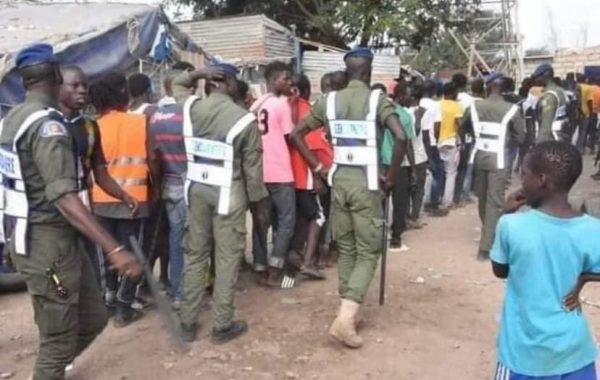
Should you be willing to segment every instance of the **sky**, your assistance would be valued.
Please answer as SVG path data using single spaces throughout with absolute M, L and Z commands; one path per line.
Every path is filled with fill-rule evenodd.
M 524 49 L 547 47 L 551 50 L 558 48 L 577 48 L 600 45 L 600 0 L 518 0 L 519 6 L 519 20 L 520 32 L 524 39 L 523 44 Z M 114 2 L 148 3 L 159 4 L 162 0 L 111 0 Z M 554 37 L 550 30 L 551 24 L 555 30 Z M 90 0 L 98 2 L 109 1 L 109 0 Z M 186 12 L 190 18 L 192 13 Z M 167 11 L 172 10 L 167 7 Z
M 542 47 L 555 48 L 577 48 L 600 45 L 600 0 L 519 0 L 519 18 L 520 32 L 524 38 L 523 45 L 525 49 Z M 556 38 L 553 38 L 549 30 L 549 25 L 554 25 Z

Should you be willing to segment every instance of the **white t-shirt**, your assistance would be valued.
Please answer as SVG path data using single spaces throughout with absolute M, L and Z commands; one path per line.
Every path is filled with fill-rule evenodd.
M 460 92 L 459 94 L 458 92 L 457 100 L 460 104 L 463 109 L 464 110 L 465 110 L 470 106 L 471 106 L 475 98 L 469 94 L 465 92 Z
M 411 116 L 412 122 L 412 128 L 415 138 L 410 140 L 412 144 L 414 152 L 415 165 L 416 165 L 429 161 L 426 153 L 425 148 L 424 142 L 422 137 L 423 135 L 423 130 L 421 126 L 417 135 L 416 130 L 416 119 L 415 112 L 417 107 L 412 107 L 407 110 Z M 410 166 L 410 164 L 407 157 L 405 157 L 402 163 L 402 166 Z M 423 116 L 421 119 L 421 124 L 423 124 Z
M 422 130 L 427 132 L 429 135 L 431 146 L 437 146 L 435 135 L 435 123 L 441 123 L 442 117 L 441 112 L 441 108 L 439 102 L 434 100 L 430 98 L 422 98 L 419 103 L 419 107 L 420 106 L 426 109 L 426 110 L 422 118 Z

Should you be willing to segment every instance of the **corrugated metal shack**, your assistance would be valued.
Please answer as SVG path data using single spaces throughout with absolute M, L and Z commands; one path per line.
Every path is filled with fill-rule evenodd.
M 345 52 L 311 51 L 305 51 L 302 58 L 302 69 L 311 81 L 313 93 L 320 93 L 320 80 L 322 76 L 328 72 L 345 69 L 343 58 Z M 384 55 L 376 54 L 373 63 L 373 69 L 371 83 L 384 83 L 390 91 L 394 84 L 394 78 L 398 77 L 401 69 L 400 58 L 399 56 Z
M 179 22 L 178 26 L 183 32 L 190 36 L 194 42 L 205 49 L 210 55 L 219 57 L 236 64 L 242 68 L 242 76 L 252 83 L 262 83 L 262 67 L 272 61 L 277 60 L 291 62 L 294 57 L 294 38 L 292 32 L 281 25 L 263 15 L 232 17 L 204 20 Z
M 264 92 L 264 80 L 262 76 L 264 66 L 270 62 L 277 60 L 292 62 L 295 58 L 295 39 L 293 33 L 285 27 L 263 15 L 253 15 L 203 20 L 179 22 L 178 26 L 180 30 L 190 36 L 194 43 L 202 47 L 210 56 L 217 56 L 236 64 L 242 68 L 242 77 L 255 86 L 261 87 L 260 92 Z M 302 46 L 302 71 L 308 75 L 311 81 L 314 93 L 320 93 L 320 79 L 327 72 L 344 69 L 343 57 L 346 51 L 338 48 L 299 38 L 299 42 Z M 400 57 L 376 54 L 374 65 L 372 83 L 383 82 L 389 89 L 394 85 L 394 79 L 400 74 Z

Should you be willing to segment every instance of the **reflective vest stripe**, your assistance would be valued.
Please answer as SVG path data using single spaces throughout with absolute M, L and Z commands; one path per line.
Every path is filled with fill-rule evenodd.
M 146 165 L 147 161 L 146 157 L 126 156 L 121 156 L 108 161 L 107 165 L 112 166 L 137 165 Z
M 147 186 L 148 182 L 147 179 L 122 178 L 118 178 L 112 177 L 117 184 L 122 187 L 144 186 Z
M 557 108 L 555 114 L 554 120 L 551 127 L 552 133 L 555 139 L 558 140 L 560 139 L 560 132 L 562 132 L 563 125 L 567 117 L 566 109 L 566 105 L 560 105 L 560 98 L 557 92 L 553 91 L 545 91 L 550 94 L 551 94 L 556 98 L 557 102 Z
M 17 150 L 17 145 L 20 139 L 28 129 L 32 125 L 40 119 L 49 116 L 53 109 L 47 109 L 34 112 L 28 116 L 18 129 L 12 144 L 12 151 L 8 151 L 2 148 L 0 154 L 2 162 L 0 166 L 0 209 L 0 237 L 2 242 L 6 242 L 6 233 L 4 229 L 4 220 L 5 215 L 15 218 L 15 222 L 13 232 L 13 241 L 15 248 L 15 253 L 21 255 L 27 255 L 27 233 L 29 210 L 29 205 L 21 169 L 20 161 Z M 10 178 L 14 183 L 13 188 L 6 188 L 4 177 Z M 4 125 L 0 120 L 0 135 L 2 134 Z
M 509 123 L 519 109 L 520 108 L 514 104 L 504 116 L 501 122 L 496 122 L 480 121 L 478 113 L 476 109 L 476 101 L 471 106 L 471 119 L 474 127 L 475 139 L 475 146 L 471 154 L 470 162 L 473 163 L 475 155 L 478 151 L 483 151 L 496 154 L 497 158 L 497 169 L 504 169 L 505 165 L 505 155 L 506 135 Z
M 376 134 L 376 124 L 377 108 L 381 92 L 380 90 L 375 90 L 370 93 L 369 102 L 369 112 L 364 120 L 338 120 L 336 108 L 336 92 L 329 93 L 327 97 L 326 109 L 332 140 L 334 157 L 332 166 L 329 172 L 328 181 L 332 187 L 335 172 L 340 165 L 363 167 L 366 171 L 368 190 L 379 190 L 378 165 L 378 154 Z M 364 146 L 345 146 L 344 140 L 358 140 L 363 142 Z
M 185 199 L 189 206 L 188 192 L 192 182 L 218 187 L 219 191 L 218 214 L 226 216 L 229 212 L 233 175 L 233 162 L 234 158 L 233 143 L 237 136 L 256 119 L 253 114 L 247 113 L 236 122 L 226 135 L 225 142 L 197 137 L 193 137 L 193 127 L 191 119 L 191 108 L 193 104 L 200 97 L 192 96 L 185 101 L 184 108 L 183 128 L 185 139 L 186 153 L 188 160 L 185 188 Z M 196 162 L 196 158 L 222 161 L 222 164 Z
M 111 177 L 121 181 L 120 185 L 127 193 L 141 203 L 148 201 L 148 181 L 149 169 L 147 164 L 146 139 L 146 117 L 122 112 L 110 112 L 100 117 L 97 121 L 102 139 L 102 146 L 107 162 L 106 168 Z M 96 183 L 93 187 L 92 200 L 96 203 L 118 203 L 122 201 L 107 193 Z

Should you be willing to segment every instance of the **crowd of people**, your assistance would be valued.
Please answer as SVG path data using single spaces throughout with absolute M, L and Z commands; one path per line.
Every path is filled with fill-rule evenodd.
M 600 87 L 587 84 L 585 78 L 557 80 L 550 65 L 541 65 L 516 93 L 514 80 L 497 72 L 473 80 L 460 73 L 443 82 L 414 77 L 397 79 L 389 95 L 385 84 L 370 84 L 373 52 L 361 47 L 344 55 L 346 70 L 327 73 L 320 82 L 321 95 L 312 95 L 309 77 L 276 60 L 263 70 L 267 93 L 256 98 L 233 65 L 219 61 L 198 69 L 186 63 L 178 63 L 164 76 L 164 96 L 157 101 L 148 75 L 112 73 L 90 84 L 81 68 L 58 63 L 49 45 L 39 44 L 22 51 L 16 60 L 28 98 L 4 117 L 0 131 L 0 159 L 3 179 L 2 208 L 12 262 L 26 278 L 40 334 L 40 348 L 33 379 L 61 379 L 65 368 L 103 329 L 110 315 L 117 329 L 139 320 L 153 301 L 145 291 L 140 262 L 131 253 L 138 240 L 151 267 L 160 261 L 160 279 L 180 319 L 183 341 L 195 341 L 199 326 L 197 321 L 206 294 L 213 294 L 214 321 L 211 342 L 223 345 L 247 332 L 247 322 L 234 319 L 234 300 L 238 273 L 245 260 L 247 212 L 252 214 L 252 271 L 257 285 L 282 290 L 298 284 L 297 278 L 324 280 L 323 268 L 336 253 L 339 277 L 340 308 L 328 334 L 348 347 L 357 348 L 364 344 L 356 329 L 356 317 L 374 275 L 379 258 L 388 245 L 383 224 L 390 223 L 389 250 L 394 253 L 410 250 L 403 241 L 405 231 L 426 227 L 422 213 L 444 218 L 455 209 L 477 201 L 482 228 L 477 258 L 492 261 L 495 275 L 504 278 L 525 264 L 512 258 L 530 253 L 518 243 L 531 237 L 511 227 L 513 223 L 527 229 L 535 215 L 500 217 L 526 203 L 565 218 L 580 217 L 567 211 L 567 194 L 581 172 L 581 153 L 596 150 L 600 105 Z M 510 372 L 548 373 L 536 362 L 510 356 L 528 345 L 512 346 L 508 324 L 518 325 L 518 311 L 505 307 L 497 378 L 508 378 Z M 514 170 L 523 172 L 523 189 L 504 200 Z M 599 261 L 587 251 L 584 271 L 593 272 Z M 563 235 L 550 220 L 542 239 Z M 507 305 L 519 297 L 517 288 L 507 292 Z M 579 369 L 576 359 L 557 370 Z M 569 285 L 565 282 L 553 294 L 566 295 Z M 597 279 L 585 276 L 573 294 L 577 295 L 585 282 Z M 570 310 L 579 306 L 573 295 L 567 304 Z M 203 96 L 197 96 L 199 80 L 204 80 Z M 598 223 L 585 217 L 585 228 Z M 383 213 L 391 203 L 391 220 Z M 578 235 L 579 229 L 568 237 L 571 244 Z M 541 252 L 534 260 L 543 261 L 546 256 Z M 538 296 L 546 290 L 540 280 Z M 544 253 L 544 245 L 531 248 Z M 558 278 L 548 270 L 550 282 Z M 552 354 L 543 361 L 552 364 Z

